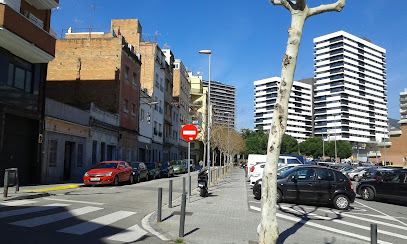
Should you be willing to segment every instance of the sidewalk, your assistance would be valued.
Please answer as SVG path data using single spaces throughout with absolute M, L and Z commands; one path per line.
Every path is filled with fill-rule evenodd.
M 237 244 L 251 244 L 258 243 L 257 227 L 260 222 L 260 212 L 249 211 L 244 171 L 238 168 L 228 175 L 226 181 L 220 181 L 218 185 L 209 188 L 210 195 L 204 198 L 200 197 L 197 189 L 192 191 L 191 202 L 189 203 L 187 198 L 184 234 L 184 238 L 179 238 L 180 215 L 174 211 L 180 212 L 180 198 L 173 200 L 173 208 L 169 209 L 166 205 L 162 210 L 162 222 L 156 223 L 156 212 L 150 216 L 150 225 L 157 231 L 171 240 L 183 239 L 183 243 L 194 244 L 228 244 L 232 243 Z M 280 235 L 279 243 L 363 243 L 341 235 L 308 227 L 296 222 L 291 222 L 280 219 L 278 220 Z
M 14 200 L 31 199 L 43 197 L 50 196 L 49 192 L 68 189 L 77 188 L 82 186 L 84 184 L 76 183 L 71 183 L 69 184 L 62 184 L 44 185 L 22 186 L 19 187 L 19 191 L 17 193 L 16 191 L 16 187 L 9 187 L 8 190 L 7 198 L 3 197 L 4 190 L 3 186 L 1 190 L 0 202 Z

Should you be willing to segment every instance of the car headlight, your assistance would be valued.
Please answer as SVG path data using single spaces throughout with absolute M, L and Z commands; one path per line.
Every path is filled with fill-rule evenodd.
M 89 175 L 87 171 L 84 175 L 85 177 L 89 177 Z
M 114 172 L 108 172 L 110 173 L 106 173 L 105 176 L 112 176 L 112 173 Z

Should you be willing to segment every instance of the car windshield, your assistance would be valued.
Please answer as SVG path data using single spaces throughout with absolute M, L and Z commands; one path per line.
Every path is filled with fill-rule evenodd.
M 130 163 L 130 166 L 133 168 L 138 168 L 139 164 L 140 163 Z
M 172 161 L 171 160 L 170 165 L 177 165 L 177 161 Z
M 183 162 L 182 161 L 178 161 L 177 163 L 178 165 L 182 165 Z
M 146 168 L 151 169 L 155 169 L 155 164 L 150 163 L 145 165 L 148 167 Z
M 94 168 L 103 169 L 116 169 L 118 164 L 119 163 L 102 163 L 98 165 Z

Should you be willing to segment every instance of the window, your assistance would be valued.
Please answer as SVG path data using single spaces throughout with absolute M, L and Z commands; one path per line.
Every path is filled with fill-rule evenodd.
M 32 76 L 33 69 L 32 64 L 31 64 L 19 59 L 12 59 L 13 63 L 9 62 L 9 70 L 7 83 L 8 85 L 25 91 L 29 93 L 32 93 L 32 87 L 33 83 Z
M 97 163 L 97 141 L 93 141 L 92 146 L 92 163 L 93 165 Z
M 56 140 L 50 140 L 49 143 L 49 152 L 48 163 L 49 167 L 56 167 L 57 159 L 57 151 L 58 141 Z
M 128 100 L 126 99 L 124 99 L 123 111 L 126 113 L 128 113 Z
M 318 178 L 316 178 L 320 181 L 335 181 L 334 173 L 333 171 L 325 170 L 319 170 L 317 171 L 318 173 Z
M 300 169 L 302 170 L 298 170 L 292 173 L 289 178 L 291 178 L 293 175 L 299 181 L 313 181 L 314 179 L 314 169 Z
M 127 65 L 125 68 L 125 80 L 129 80 L 129 68 Z
M 83 151 L 84 147 L 82 146 L 85 146 L 81 143 L 78 143 L 77 154 L 77 167 L 83 167 Z
M 133 73 L 132 82 L 133 86 L 137 86 L 137 84 L 136 77 L 137 77 L 136 73 Z
M 297 161 L 299 160 L 293 159 L 287 159 L 287 164 L 298 164 L 301 163 Z
M 144 119 L 145 115 L 145 110 L 143 109 L 141 109 L 141 111 L 140 115 L 141 121 L 144 121 L 145 117 Z
M 126 158 L 127 161 L 131 161 L 131 150 L 129 149 L 127 149 L 127 153 Z
M 131 115 L 134 117 L 135 117 L 135 104 L 132 103 Z

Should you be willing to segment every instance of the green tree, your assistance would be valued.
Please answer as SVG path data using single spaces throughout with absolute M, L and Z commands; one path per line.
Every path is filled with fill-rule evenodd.
M 353 152 L 352 147 L 349 142 L 345 141 L 336 141 L 337 155 L 338 158 L 343 159 L 352 156 Z M 326 146 L 326 155 L 333 158 L 335 157 L 335 141 L 330 141 Z
M 281 145 L 281 154 L 297 154 L 298 152 L 298 143 L 296 139 L 290 135 L 284 134 Z
M 300 143 L 299 147 L 302 154 L 304 154 L 308 156 L 313 156 L 311 157 L 315 158 L 319 157 L 323 155 L 322 149 L 323 147 L 323 143 L 321 138 L 313 137 L 314 138 L 309 138 L 305 141 L 301 143 Z
M 243 129 L 241 130 L 242 136 L 245 140 L 246 147 L 245 154 L 261 154 L 265 155 L 267 153 L 266 149 L 267 151 L 268 134 L 266 133 L 261 129 L 257 131 L 251 131 L 247 129 Z

